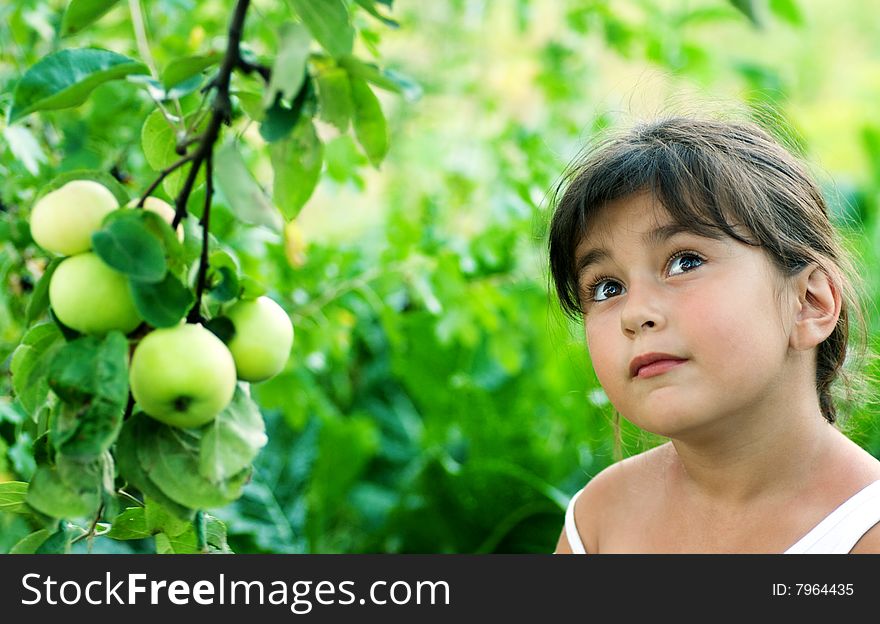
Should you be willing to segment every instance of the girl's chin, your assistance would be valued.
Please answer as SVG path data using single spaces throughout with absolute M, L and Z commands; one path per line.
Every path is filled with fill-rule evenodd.
M 643 410 L 637 417 L 627 419 L 639 428 L 654 434 L 670 438 L 680 437 L 706 423 L 697 415 L 681 409 L 677 409 L 671 404 L 667 404 L 661 407 L 648 411 Z

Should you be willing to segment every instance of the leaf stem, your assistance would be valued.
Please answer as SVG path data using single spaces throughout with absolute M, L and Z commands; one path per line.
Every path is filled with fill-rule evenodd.
M 116 491 L 120 496 L 124 497 L 134 503 L 139 507 L 144 508 L 145 504 L 134 496 L 126 491 L 122 488 Z
M 139 52 L 147 65 L 153 78 L 159 81 L 159 75 L 155 61 L 150 49 L 140 0 L 128 0 L 129 8 L 132 19 L 133 27 Z M 183 113 L 179 98 L 173 98 L 178 113 L 178 117 L 183 124 Z M 170 117 L 162 108 L 161 103 L 157 102 L 157 106 L 162 109 L 165 116 L 170 122 Z

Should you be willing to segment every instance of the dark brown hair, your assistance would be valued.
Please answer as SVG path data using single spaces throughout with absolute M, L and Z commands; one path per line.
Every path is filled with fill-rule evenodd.
M 752 122 L 671 117 L 640 124 L 628 129 L 607 132 L 566 174 L 556 191 L 549 237 L 549 264 L 555 289 L 563 309 L 570 318 L 579 319 L 582 314 L 575 263 L 575 248 L 586 234 L 595 213 L 609 202 L 647 191 L 660 201 L 674 220 L 695 233 L 716 238 L 723 234 L 743 243 L 763 249 L 784 280 L 814 263 L 833 279 L 841 294 L 842 304 L 839 320 L 831 335 L 818 346 L 815 382 L 822 414 L 832 424 L 838 415 L 831 384 L 840 376 L 846 383 L 848 400 L 858 393 L 859 372 L 843 369 L 853 340 L 860 348 L 859 355 L 866 358 L 867 330 L 857 291 L 860 280 L 841 237 L 829 219 L 827 204 L 804 164 L 765 131 Z M 860 338 L 853 335 L 853 321 L 860 331 Z

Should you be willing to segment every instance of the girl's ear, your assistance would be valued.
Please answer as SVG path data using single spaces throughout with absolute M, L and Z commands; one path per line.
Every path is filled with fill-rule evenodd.
M 808 350 L 818 345 L 831 335 L 836 326 L 841 310 L 841 295 L 837 280 L 815 264 L 810 264 L 793 279 L 797 297 L 796 312 L 788 343 L 794 350 Z

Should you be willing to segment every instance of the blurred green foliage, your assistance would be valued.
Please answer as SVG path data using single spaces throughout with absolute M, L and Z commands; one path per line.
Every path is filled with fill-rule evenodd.
M 371 168 L 351 137 L 320 124 L 326 170 L 315 194 L 296 219 L 303 241 L 285 239 L 274 229 L 237 222 L 221 192 L 212 217 L 212 233 L 242 259 L 242 273 L 267 286 L 290 313 L 297 331 L 292 356 L 284 373 L 252 388 L 267 423 L 269 441 L 240 500 L 214 513 L 227 524 L 229 546 L 236 552 L 552 552 L 568 497 L 614 459 L 610 407 L 589 365 L 581 328 L 563 320 L 549 285 L 544 248 L 549 191 L 588 137 L 603 127 L 666 111 L 695 113 L 739 101 L 813 163 L 840 225 L 864 269 L 869 303 L 880 297 L 880 120 L 875 109 L 880 61 L 868 53 L 879 36 L 871 2 L 861 0 L 836 7 L 818 0 L 756 2 L 628 0 L 537 0 L 425 2 L 397 0 L 389 14 L 401 26 L 394 30 L 364 12 L 358 13 L 356 51 L 417 80 L 423 93 L 419 99 L 379 96 L 390 125 L 390 150 L 379 170 Z M 79 108 L 35 115 L 11 126 L 1 121 L 0 320 L 0 473 L 27 481 L 34 471 L 32 440 L 21 434 L 21 414 L 9 398 L 8 357 L 25 330 L 25 309 L 39 268 L 23 222 L 39 189 L 61 172 L 84 168 L 112 171 L 135 194 L 155 177 L 140 148 L 140 129 L 154 106 L 145 92 L 129 82 L 104 84 Z M 27 67 L 57 48 L 65 1 L 24 0 L 0 6 L 0 106 L 8 112 L 15 81 Z M 158 66 L 217 48 L 228 21 L 228 2 L 188 0 L 146 0 L 151 51 Z M 137 57 L 127 9 L 121 2 L 86 32 L 69 35 L 64 45 L 87 42 Z M 243 39 L 256 57 L 270 54 L 278 40 L 275 26 L 290 15 L 285 2 L 255 2 Z M 252 123 L 233 127 L 250 170 L 264 187 L 271 187 L 270 156 Z M 880 456 L 880 433 L 871 406 L 857 406 L 848 433 L 875 456 Z M 34 529 L 18 516 L 0 513 L 0 552 Z M 623 423 L 625 456 L 658 443 Z M 96 539 L 93 549 L 147 551 L 147 543 Z M 236 76 L 236 88 L 254 92 L 257 77 Z M 876 351 L 880 320 L 873 307 L 869 323 Z M 180 99 L 185 113 L 198 105 L 197 93 Z

